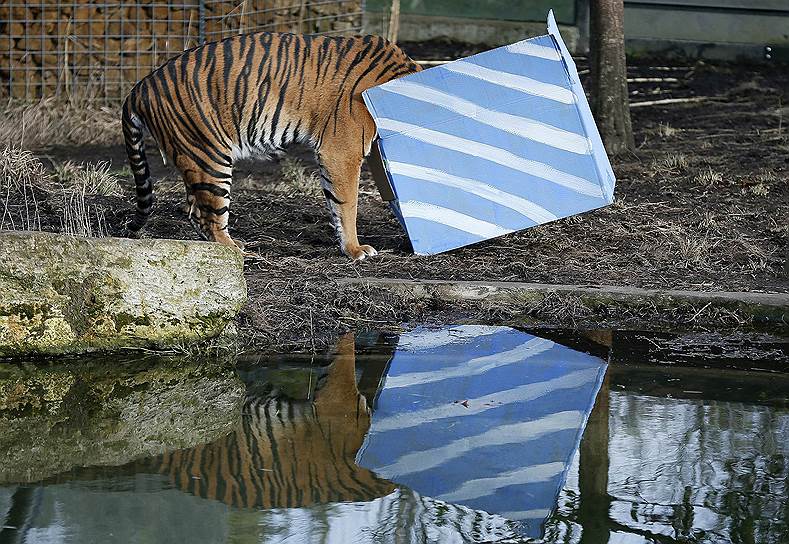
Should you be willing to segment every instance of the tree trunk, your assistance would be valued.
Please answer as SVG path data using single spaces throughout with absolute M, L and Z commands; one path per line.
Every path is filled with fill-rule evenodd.
M 592 107 L 603 142 L 609 154 L 617 154 L 625 150 L 632 150 L 634 146 L 629 107 L 624 37 L 624 9 L 623 0 L 590 0 L 590 62 Z

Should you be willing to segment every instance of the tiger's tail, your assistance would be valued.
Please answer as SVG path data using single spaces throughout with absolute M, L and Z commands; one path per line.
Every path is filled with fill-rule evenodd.
M 136 192 L 136 207 L 135 216 L 126 224 L 127 234 L 131 237 L 137 237 L 139 231 L 146 223 L 151 213 L 153 202 L 153 186 L 144 147 L 143 136 L 143 122 L 135 112 L 132 103 L 134 98 L 132 93 L 124 103 L 122 113 L 122 126 L 128 158 L 134 177 Z

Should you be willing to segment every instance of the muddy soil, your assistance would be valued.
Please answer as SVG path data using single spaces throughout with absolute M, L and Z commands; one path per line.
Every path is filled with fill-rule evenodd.
M 433 257 L 413 257 L 405 234 L 375 188 L 365 167 L 361 182 L 358 227 L 362 243 L 370 243 L 382 253 L 378 257 L 353 264 L 339 253 L 316 177 L 316 163 L 310 149 L 294 148 L 292 157 L 265 163 L 241 163 L 235 171 L 230 231 L 254 253 L 247 264 L 251 309 L 258 305 L 257 316 L 250 319 L 260 331 L 292 321 L 292 327 L 334 325 L 351 311 L 354 320 L 368 316 L 372 325 L 429 314 L 429 308 L 381 307 L 376 302 L 328 288 L 334 278 L 353 276 L 517 281 L 574 284 L 607 284 L 697 290 L 788 291 L 787 252 L 789 205 L 789 72 L 785 66 L 722 64 L 687 61 L 631 59 L 629 70 L 633 125 L 637 150 L 611 160 L 618 179 L 614 205 Z M 183 211 L 184 193 L 178 172 L 162 164 L 158 151 L 151 144 L 148 154 L 156 184 L 156 208 L 144 233 L 146 237 L 198 239 Z M 52 146 L 38 154 L 48 163 L 110 160 L 114 169 L 126 168 L 125 151 L 120 144 L 71 147 Z M 102 213 L 108 235 L 119 235 L 132 210 L 133 185 L 126 169 L 124 196 L 89 196 L 87 201 Z M 475 49 L 452 43 L 403 44 L 415 59 L 450 59 L 474 53 Z M 41 227 L 45 230 L 60 230 L 62 209 L 39 194 Z M 305 306 L 331 297 L 331 313 L 322 324 Z M 639 106 L 640 102 L 693 97 L 698 101 Z M 577 61 L 582 78 L 589 77 L 584 58 Z
M 704 97 L 704 101 L 632 108 L 637 151 L 612 160 L 618 180 L 615 205 L 438 256 L 412 257 L 408 240 L 365 173 L 361 185 L 359 228 L 361 239 L 382 251 L 381 257 L 349 267 L 338 252 L 323 201 L 313 179 L 305 180 L 314 187 L 282 186 L 282 161 L 243 164 L 237 169 L 233 197 L 232 235 L 243 240 L 266 261 L 295 256 L 337 266 L 337 273 L 376 276 L 460 279 L 495 279 L 557 283 L 595 283 L 690 289 L 789 290 L 785 268 L 789 210 L 789 71 L 779 67 L 648 61 L 636 60 L 630 66 L 632 102 L 670 98 Z M 148 153 L 158 185 L 156 210 L 146 230 L 146 237 L 197 238 L 182 211 L 183 191 L 176 171 L 163 166 L 155 149 Z M 86 161 L 109 160 L 119 169 L 126 164 L 122 146 L 73 148 L 53 147 L 42 154 L 56 161 Z M 110 234 L 117 234 L 131 210 L 129 198 L 98 197 Z M 409 45 L 413 57 L 439 59 L 474 53 L 473 49 L 453 44 Z M 307 178 L 316 170 L 311 151 L 299 148 L 294 152 L 306 169 Z M 44 228 L 58 229 L 57 209 L 48 217 L 42 217 Z M 578 67 L 585 76 L 583 58 Z

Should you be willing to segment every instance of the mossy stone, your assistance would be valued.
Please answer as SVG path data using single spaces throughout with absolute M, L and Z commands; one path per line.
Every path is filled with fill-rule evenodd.
M 134 240 L 115 238 L 89 239 L 42 232 L 1 232 L 0 237 L 0 357 L 15 357 L 29 355 L 58 355 L 137 348 L 160 349 L 202 342 L 218 336 L 234 320 L 246 299 L 246 286 L 243 274 L 243 257 L 234 249 L 213 243 L 170 240 Z

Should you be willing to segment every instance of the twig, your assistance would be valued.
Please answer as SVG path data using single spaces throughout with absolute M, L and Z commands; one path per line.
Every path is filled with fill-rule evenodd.
M 299 33 L 304 33 L 304 21 L 306 10 L 306 0 L 301 0 L 299 8 L 297 26 Z
M 315 347 L 314 327 L 313 322 L 313 313 L 311 308 L 309 311 L 310 338 L 312 351 L 314 354 L 316 350 Z
M 247 0 L 245 0 L 240 4 L 241 12 L 239 18 L 239 24 L 238 35 L 243 34 L 245 31 L 247 19 L 247 15 L 248 7 Z
M 713 99 L 716 97 L 692 97 L 688 98 L 679 98 L 663 99 L 657 100 L 632 103 L 630 105 L 631 108 L 659 105 L 679 103 L 691 103 L 704 101 Z
M 633 78 L 628 78 L 627 81 L 629 83 L 678 83 L 679 79 L 671 77 L 664 78 L 656 77 L 635 77 Z
M 711 302 L 709 302 L 705 305 L 694 314 L 689 320 L 689 322 L 693 322 L 699 315 L 711 305 Z

